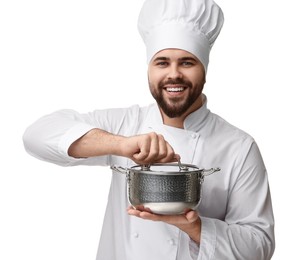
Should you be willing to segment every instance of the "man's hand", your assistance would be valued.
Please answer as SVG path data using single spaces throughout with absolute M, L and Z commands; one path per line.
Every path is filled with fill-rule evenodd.
M 69 147 L 68 154 L 73 157 L 78 158 L 83 158 L 107 155 L 115 155 L 127 157 L 138 164 L 149 164 L 159 162 L 163 163 L 176 161 L 180 158 L 174 151 L 170 144 L 166 141 L 162 135 L 153 132 L 145 134 L 127 137 L 112 134 L 100 129 L 93 129 L 78 139 Z
M 121 142 L 121 151 L 122 155 L 131 159 L 138 164 L 148 164 L 156 162 L 163 162 L 161 163 L 176 161 L 180 158 L 174 151 L 170 144 L 166 141 L 162 135 L 152 132 L 153 133 L 144 134 L 135 136 L 127 137 Z
M 165 215 L 153 214 L 148 208 L 144 208 L 144 206 L 140 206 L 135 209 L 133 207 L 129 207 L 127 210 L 128 214 L 134 216 L 138 217 L 142 219 L 154 221 L 160 221 L 173 225 L 177 227 L 189 235 L 190 238 L 198 244 L 200 243 L 200 237 L 202 225 L 201 220 L 196 211 L 190 210 L 183 214 L 179 215 Z

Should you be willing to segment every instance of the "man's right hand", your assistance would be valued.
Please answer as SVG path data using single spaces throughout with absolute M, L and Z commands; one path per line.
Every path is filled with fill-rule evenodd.
M 71 156 L 77 158 L 83 158 L 107 155 L 115 155 L 127 157 L 135 162 L 135 163 L 140 164 L 163 163 L 176 161 L 181 157 L 176 154 L 170 144 L 165 140 L 163 136 L 154 132 L 129 137 L 114 135 L 103 130 L 99 129 L 93 129 L 75 141 L 70 147 L 68 153 Z
M 129 137 L 125 137 L 121 144 L 121 149 L 122 155 L 129 158 L 138 164 L 148 164 L 158 162 L 163 162 L 161 163 L 168 162 L 177 161 L 180 156 L 176 154 L 170 144 L 166 141 L 162 135 L 152 132 L 151 133 L 133 136 Z

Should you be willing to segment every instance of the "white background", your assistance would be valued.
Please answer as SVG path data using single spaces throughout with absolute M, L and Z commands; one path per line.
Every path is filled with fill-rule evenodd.
M 2 0 L 0 4 L 0 120 L 0 155 L 1 161 L 0 178 L 0 260 L 87 260 L 95 258 L 110 181 L 110 169 L 97 167 L 78 167 L 64 168 L 39 161 L 29 156 L 23 149 L 22 135 L 26 127 L 40 116 L 64 108 L 72 108 L 81 112 L 91 111 L 97 108 L 122 107 L 134 104 L 146 105 L 152 102 L 147 85 L 146 75 L 145 50 L 136 28 L 136 19 L 143 0 L 124 1 L 62 0 Z M 259 145 L 268 169 L 276 222 L 276 238 L 277 246 L 273 260 L 303 259 L 302 246 L 302 200 L 303 196 L 302 155 L 302 90 L 303 85 L 302 74 L 302 28 L 303 22 L 299 0 L 257 0 L 249 1 L 237 0 L 225 1 L 218 1 L 225 13 L 225 25 L 212 51 L 205 91 L 209 101 L 208 105 L 211 110 L 252 135 Z

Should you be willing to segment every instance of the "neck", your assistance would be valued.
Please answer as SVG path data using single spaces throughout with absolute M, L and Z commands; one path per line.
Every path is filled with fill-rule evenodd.
M 171 126 L 176 128 L 180 128 L 183 129 L 184 127 L 184 123 L 185 117 L 184 119 L 182 115 L 182 117 L 174 118 L 167 117 L 166 114 L 165 114 L 161 111 L 162 116 L 163 120 L 163 123 L 166 125 Z
M 203 95 L 197 98 L 197 99 L 189 109 L 183 114 L 179 117 L 171 118 L 166 115 L 162 110 L 160 107 L 160 111 L 162 116 L 163 123 L 166 125 L 178 128 L 184 129 L 184 122 L 187 116 L 192 113 L 198 109 L 203 105 L 204 101 Z

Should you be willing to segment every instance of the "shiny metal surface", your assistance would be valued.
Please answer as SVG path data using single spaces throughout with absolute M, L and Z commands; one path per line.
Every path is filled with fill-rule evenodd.
M 131 205 L 135 208 L 141 205 L 148 208 L 153 212 L 159 214 L 180 214 L 189 209 L 195 209 L 198 205 L 201 199 L 201 187 L 205 176 L 209 175 L 221 169 L 217 168 L 213 168 L 208 170 L 200 169 L 196 166 L 187 164 L 182 164 L 179 162 L 178 164 L 174 163 L 166 164 L 142 165 L 137 165 L 127 169 L 117 166 L 112 166 L 112 169 L 118 172 L 126 174 L 128 185 L 128 198 Z

